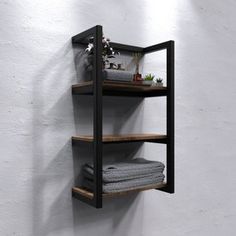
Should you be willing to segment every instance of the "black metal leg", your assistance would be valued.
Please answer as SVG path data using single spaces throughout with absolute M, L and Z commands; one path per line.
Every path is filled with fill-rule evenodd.
M 94 195 L 93 199 L 88 199 L 76 193 L 73 193 L 73 196 L 81 200 L 82 201 L 94 206 L 97 208 L 102 208 L 102 148 L 102 90 L 102 26 L 98 25 L 85 31 L 73 37 L 72 38 L 72 44 L 84 44 L 88 41 L 84 40 L 89 37 L 94 37 L 94 44 L 93 67 L 92 77 L 93 81 L 93 139 L 94 137 L 93 146 L 93 153 L 94 175 L 94 187 L 93 191 Z
M 94 64 L 93 73 L 93 107 L 94 105 L 93 114 L 93 134 L 94 138 L 93 149 L 94 174 L 94 204 L 96 208 L 102 208 L 102 26 L 95 26 L 94 49 L 94 60 L 93 66 Z
M 167 86 L 168 90 L 167 101 L 167 135 L 168 139 L 167 146 L 167 192 L 172 193 L 174 193 L 174 183 L 175 179 L 174 172 L 174 164 L 175 166 L 174 159 L 174 41 L 169 41 L 169 44 L 167 48 Z

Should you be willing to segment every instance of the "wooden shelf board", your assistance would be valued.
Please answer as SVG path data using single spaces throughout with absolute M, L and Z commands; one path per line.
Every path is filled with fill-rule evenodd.
M 104 193 L 102 194 L 103 198 L 110 198 L 125 195 L 133 193 L 137 193 L 143 191 L 154 189 L 158 189 L 161 188 L 166 187 L 166 183 L 164 182 L 160 183 L 151 185 L 148 185 L 144 187 L 130 189 L 126 191 L 122 191 L 113 193 Z M 89 199 L 93 199 L 94 193 L 82 187 L 73 187 L 72 190 L 73 193 L 79 194 Z
M 166 135 L 154 134 L 126 134 L 124 135 L 103 135 L 103 143 L 107 143 L 126 142 L 134 142 L 143 141 L 161 142 L 166 143 L 167 139 L 167 137 Z M 80 135 L 78 136 L 73 136 L 72 139 L 73 142 L 79 141 L 82 142 L 93 142 L 93 136 L 87 135 Z
M 150 86 L 139 84 L 134 84 L 127 82 L 122 82 L 104 81 L 103 84 L 103 95 L 114 96 L 139 96 L 143 97 L 162 96 L 166 96 L 167 94 L 167 87 L 160 87 Z M 88 95 L 92 95 L 93 93 L 93 84 L 92 80 L 87 82 L 80 83 L 78 84 L 72 85 L 72 93 L 75 94 Z

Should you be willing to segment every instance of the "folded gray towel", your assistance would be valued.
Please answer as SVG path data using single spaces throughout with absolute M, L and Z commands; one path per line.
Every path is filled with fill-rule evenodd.
M 102 168 L 103 176 L 103 182 L 107 183 L 112 182 L 117 182 L 125 180 L 134 179 L 141 177 L 145 177 L 148 175 L 158 173 L 162 173 L 165 167 L 163 163 L 156 161 L 150 161 L 143 158 L 137 158 L 132 160 L 120 162 L 109 165 L 103 165 L 103 170 Z M 86 177 L 90 179 L 93 179 L 94 172 L 92 164 L 85 164 L 83 167 L 83 172 Z
M 147 174 L 128 175 L 128 174 L 126 175 L 125 176 L 123 172 L 123 176 L 119 175 L 113 175 L 111 178 L 103 177 L 103 183 L 112 183 L 119 182 L 121 181 L 134 179 L 141 178 L 149 177 L 156 173 L 163 173 L 161 172 L 156 172 L 152 173 L 152 172 L 148 174 Z M 93 181 L 93 175 L 84 170 L 83 171 L 83 176 L 89 180 Z M 105 178 L 105 182 L 104 180 Z
M 103 192 L 106 193 L 110 193 L 122 191 L 125 191 L 133 189 L 140 187 L 145 187 L 145 186 L 159 183 L 163 182 L 164 178 L 165 178 L 164 174 L 160 173 L 156 174 L 153 174 L 147 177 L 121 181 L 120 182 L 108 183 L 103 183 Z M 93 181 L 90 180 L 85 178 L 83 182 L 83 186 L 88 189 L 93 190 Z
M 133 79 L 133 73 L 128 71 L 117 70 L 109 69 L 104 69 L 103 72 L 103 79 L 106 80 L 124 81 L 132 81 Z

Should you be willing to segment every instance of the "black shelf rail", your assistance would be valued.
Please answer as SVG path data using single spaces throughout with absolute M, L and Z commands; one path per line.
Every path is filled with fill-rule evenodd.
M 84 45 L 88 43 L 88 37 L 94 37 L 93 71 L 92 73 L 93 87 L 92 91 L 93 99 L 93 151 L 94 175 L 94 181 L 93 198 L 90 199 L 78 193 L 74 192 L 72 193 L 74 197 L 84 202 L 97 208 L 102 208 L 103 197 L 102 194 L 102 169 L 103 157 L 102 124 L 102 107 L 103 109 L 102 100 L 103 92 L 102 69 L 102 26 L 98 25 L 72 37 L 72 45 L 80 44 Z M 167 97 L 166 107 L 167 111 L 167 125 L 166 129 L 167 141 L 164 143 L 167 145 L 166 158 L 166 170 L 167 174 L 166 179 L 166 185 L 162 188 L 157 189 L 163 191 L 170 193 L 174 193 L 175 182 L 174 144 L 174 67 L 174 41 L 170 40 L 165 42 L 147 47 L 139 47 L 112 42 L 111 43 L 113 48 L 120 51 L 131 52 L 138 52 L 143 54 L 157 52 L 155 51 L 166 50 L 167 89 L 165 96 Z

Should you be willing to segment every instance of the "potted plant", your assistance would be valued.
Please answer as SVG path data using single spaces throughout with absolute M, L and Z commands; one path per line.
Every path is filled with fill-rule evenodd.
M 163 79 L 161 78 L 157 78 L 155 82 L 155 86 L 157 86 L 162 87 L 163 85 Z
M 110 45 L 110 39 L 103 36 L 102 39 L 102 48 L 103 46 L 102 55 L 103 69 L 105 69 L 106 65 L 110 65 L 111 67 L 110 63 L 115 69 L 117 66 L 114 62 L 112 63 L 111 64 L 109 60 L 111 58 L 115 58 L 115 55 L 120 53 L 119 52 L 115 52 L 111 46 Z M 92 70 L 94 47 L 94 37 L 90 37 L 89 40 L 89 42 L 87 47 L 84 51 L 88 54 L 87 61 L 85 61 L 85 65 L 87 70 L 90 71 Z
M 163 79 L 161 78 L 160 77 L 155 79 L 155 75 L 153 75 L 150 73 L 151 74 L 147 74 L 144 78 L 143 84 L 147 84 L 153 86 L 157 86 L 162 87 L 163 85 Z
M 154 82 L 155 75 L 153 75 L 150 73 L 151 74 L 147 74 L 144 78 L 143 84 L 152 85 Z

